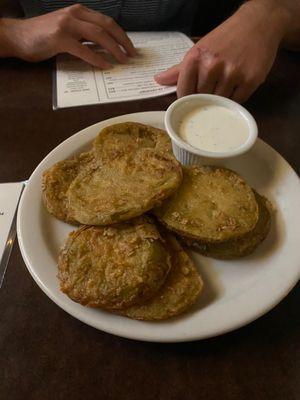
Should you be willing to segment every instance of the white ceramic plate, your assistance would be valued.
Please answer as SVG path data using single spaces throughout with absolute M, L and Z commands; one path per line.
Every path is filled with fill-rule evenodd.
M 19 244 L 24 260 L 31 275 L 43 291 L 58 305 L 74 317 L 100 330 L 124 337 L 140 340 L 163 342 L 187 341 L 212 337 L 238 328 L 254 320 L 275 306 L 292 288 L 298 281 L 300 274 L 299 240 L 300 234 L 300 188 L 298 176 L 283 158 L 262 140 L 258 140 L 253 149 L 238 159 L 232 161 L 227 165 L 239 173 L 255 188 L 273 202 L 276 209 L 270 234 L 253 255 L 236 261 L 218 261 L 200 256 L 194 252 L 190 252 L 204 281 L 205 286 L 202 296 L 190 312 L 165 322 L 139 322 L 96 309 L 84 307 L 72 301 L 59 290 L 57 275 L 57 259 L 59 248 L 73 227 L 55 219 L 45 211 L 41 198 L 41 173 L 58 161 L 85 150 L 101 129 L 110 124 L 127 121 L 136 121 L 162 128 L 164 112 L 146 112 L 122 116 L 98 123 L 83 130 L 69 138 L 52 151 L 39 165 L 31 176 L 22 197 L 19 208 L 17 226 Z

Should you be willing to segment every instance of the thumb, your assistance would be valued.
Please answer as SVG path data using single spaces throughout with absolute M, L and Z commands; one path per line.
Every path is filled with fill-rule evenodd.
M 165 85 L 175 85 L 177 82 L 178 77 L 180 69 L 179 64 L 177 64 L 167 70 L 160 73 L 154 76 L 154 78 L 158 84 Z

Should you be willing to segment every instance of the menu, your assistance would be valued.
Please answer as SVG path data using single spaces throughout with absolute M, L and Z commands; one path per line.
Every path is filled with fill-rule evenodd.
M 94 67 L 79 59 L 67 54 L 57 55 L 56 70 L 54 84 L 53 109 L 84 105 L 134 100 L 159 96 L 175 92 L 177 86 L 163 86 L 156 83 L 154 79 L 154 75 L 165 70 L 181 61 L 188 50 L 193 46 L 193 42 L 185 35 L 179 32 L 130 32 L 128 34 L 138 52 L 138 56 L 131 58 L 127 64 L 118 64 L 108 54 L 104 55 L 114 65 L 111 69 L 103 71 Z M 104 52 L 100 47 L 92 46 L 95 51 Z

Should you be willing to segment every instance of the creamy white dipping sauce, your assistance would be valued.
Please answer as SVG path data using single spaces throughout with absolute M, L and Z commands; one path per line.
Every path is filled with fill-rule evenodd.
M 216 105 L 204 105 L 193 109 L 186 114 L 179 123 L 179 136 L 185 141 L 196 148 L 213 152 L 224 152 L 236 149 L 245 143 L 249 135 L 247 123 L 241 115 L 237 112 L 222 106 Z

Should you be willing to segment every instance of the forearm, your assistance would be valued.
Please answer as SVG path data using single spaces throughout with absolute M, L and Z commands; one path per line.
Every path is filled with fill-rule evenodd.
M 240 10 L 249 8 L 258 9 L 261 14 L 265 16 L 265 20 L 271 22 L 280 36 L 280 42 L 285 47 L 292 50 L 300 50 L 300 0 L 248 0 L 240 9 Z
M 283 39 L 283 43 L 286 48 L 293 50 L 300 50 L 300 0 L 277 0 L 280 5 L 285 9 L 289 16 L 289 24 L 288 22 L 285 35 Z
M 0 56 L 1 58 L 8 57 L 12 57 L 16 56 L 15 51 L 14 45 L 12 39 L 11 28 L 12 24 L 16 22 L 17 24 L 17 20 L 15 20 L 4 18 L 0 18 Z

